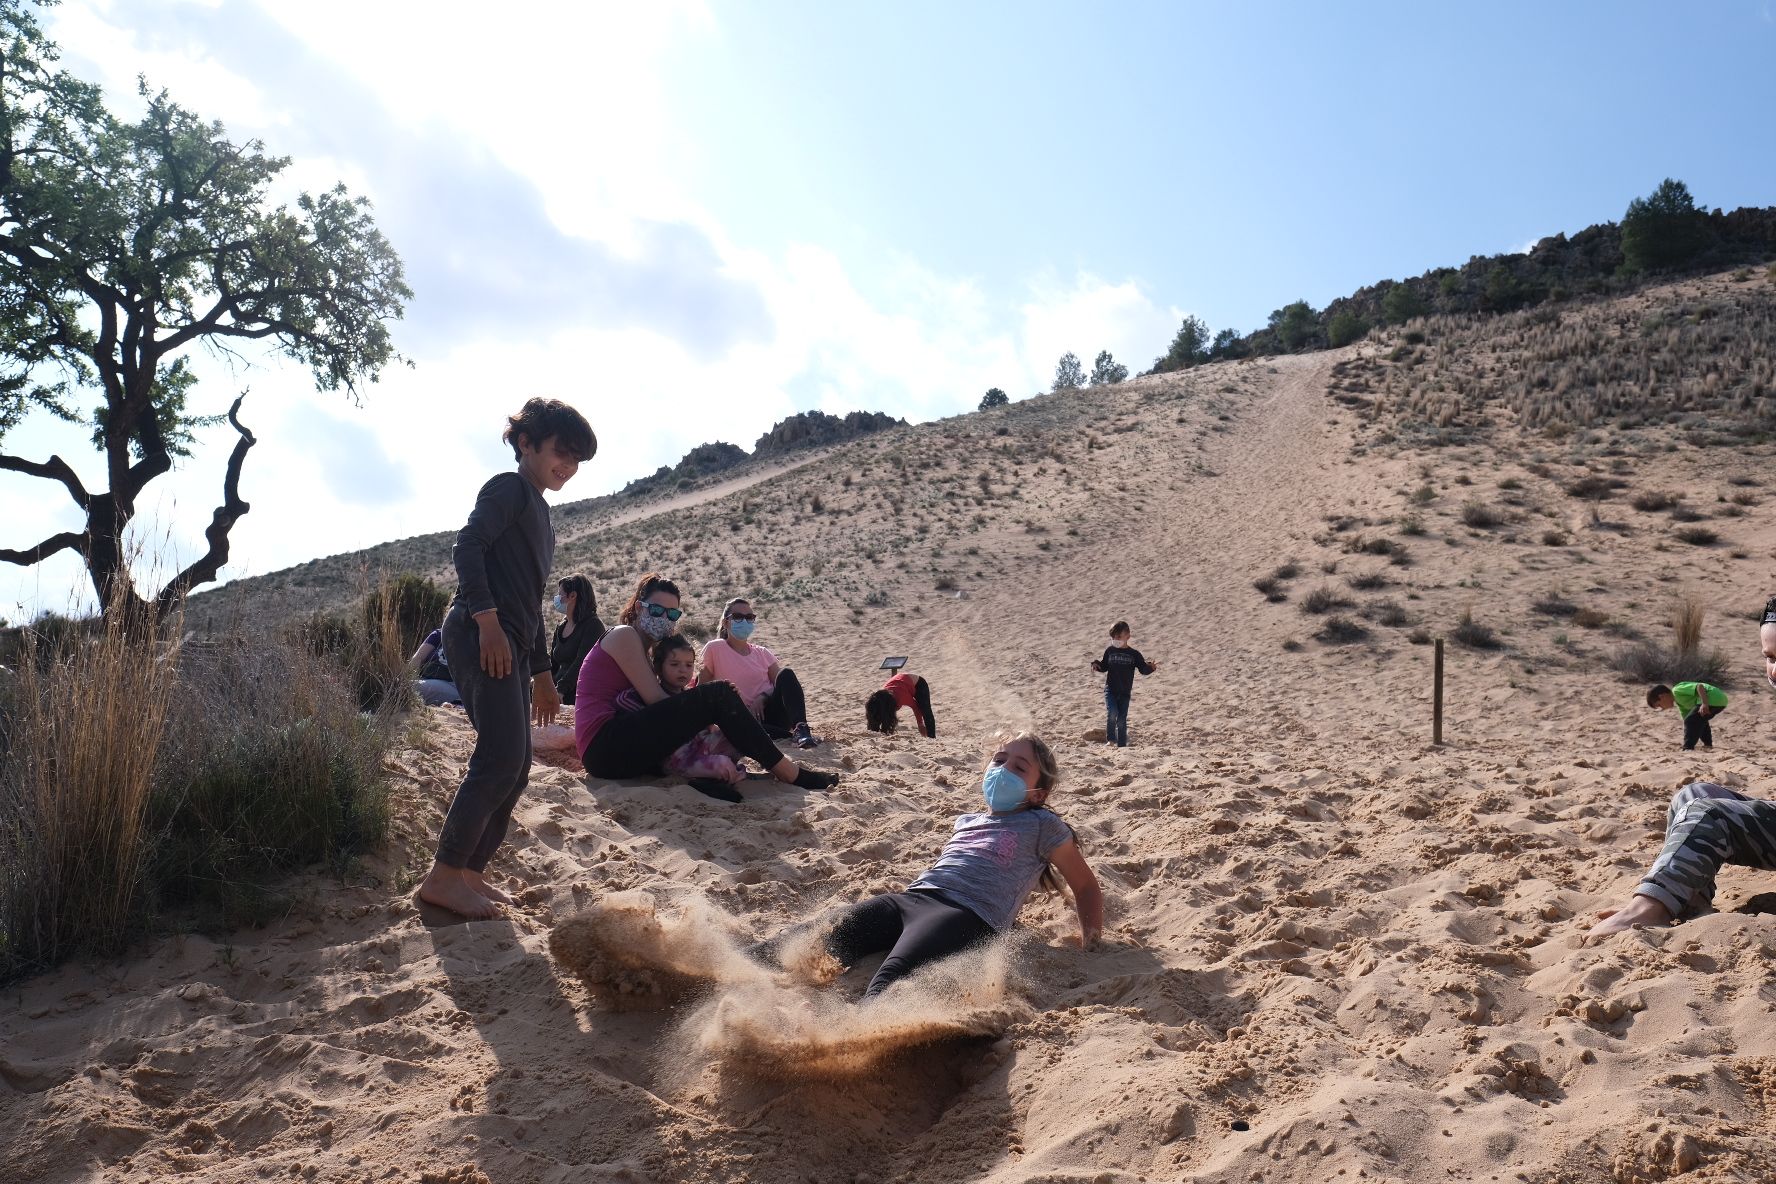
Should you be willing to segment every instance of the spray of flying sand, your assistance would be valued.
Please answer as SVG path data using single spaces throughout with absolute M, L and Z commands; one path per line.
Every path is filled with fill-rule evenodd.
M 1028 1012 L 1012 989 L 1013 953 L 1010 942 L 1000 940 L 924 968 L 874 999 L 852 1003 L 830 986 L 842 969 L 822 948 L 822 926 L 809 926 L 781 947 L 782 972 L 747 957 L 734 921 L 700 898 L 690 898 L 673 913 L 660 913 L 651 894 L 638 891 L 612 895 L 554 926 L 548 944 L 555 961 L 581 978 L 604 1005 L 618 1010 L 692 1005 L 674 1036 L 677 1056 L 759 1076 L 792 1079 L 854 1076 L 907 1049 L 947 1040 L 996 1035 Z

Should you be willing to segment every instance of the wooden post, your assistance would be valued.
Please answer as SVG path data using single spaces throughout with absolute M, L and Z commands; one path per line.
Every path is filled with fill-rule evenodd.
M 1439 638 L 1435 640 L 1434 661 L 1433 716 L 1433 745 L 1442 745 L 1444 666 L 1444 640 Z

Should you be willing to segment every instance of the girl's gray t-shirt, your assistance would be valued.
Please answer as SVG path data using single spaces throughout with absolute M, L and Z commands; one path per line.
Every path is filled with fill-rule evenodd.
M 956 820 L 954 832 L 936 863 L 909 887 L 935 889 L 972 910 L 996 931 L 1009 929 L 1053 851 L 1074 837 L 1072 830 L 1057 815 L 1045 809 L 1028 809 L 1002 815 L 983 813 L 963 815 Z

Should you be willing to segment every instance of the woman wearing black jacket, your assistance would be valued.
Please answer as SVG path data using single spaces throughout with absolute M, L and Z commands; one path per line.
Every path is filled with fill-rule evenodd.
M 552 677 L 563 703 L 571 705 L 574 701 L 579 671 L 586 656 L 607 631 L 597 614 L 595 594 L 588 577 L 576 574 L 560 579 L 553 606 L 566 618 L 555 630 L 550 649 Z

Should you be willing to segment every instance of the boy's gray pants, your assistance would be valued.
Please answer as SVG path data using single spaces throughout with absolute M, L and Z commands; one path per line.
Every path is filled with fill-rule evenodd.
M 479 629 L 473 619 L 453 606 L 443 625 L 445 651 L 452 655 L 451 671 L 466 714 L 476 730 L 476 742 L 463 780 L 454 797 L 440 833 L 436 856 L 440 864 L 482 872 L 504 838 L 515 806 L 527 784 L 532 755 L 530 722 L 532 695 L 529 652 L 506 634 L 512 649 L 512 671 L 503 679 L 490 678 L 480 667 Z
M 1715 891 L 1715 876 L 1723 862 L 1776 871 L 1776 801 L 1753 799 L 1718 784 L 1699 782 L 1684 786 L 1673 796 L 1669 810 L 1665 844 L 1660 855 L 1635 892 L 1663 903 L 1678 918 L 1709 907 Z

